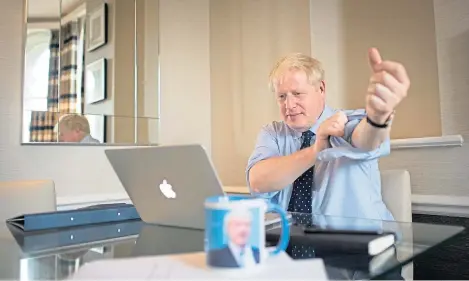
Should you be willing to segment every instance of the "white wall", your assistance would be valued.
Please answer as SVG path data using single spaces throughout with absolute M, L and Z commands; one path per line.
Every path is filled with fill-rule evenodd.
M 441 136 L 437 57 L 434 12 L 432 1 L 424 0 L 416 0 L 412 1 L 404 0 L 383 1 L 369 0 L 310 0 L 311 31 L 312 35 L 311 50 L 313 55 L 323 62 L 326 74 L 326 92 L 328 103 L 339 108 L 363 108 L 365 103 L 365 94 L 371 72 L 368 61 L 367 52 L 369 47 L 377 47 L 385 60 L 396 60 L 401 62 L 405 65 L 411 79 L 411 86 L 407 99 L 398 106 L 396 116 L 393 122 L 392 139 Z
M 0 117 L 0 181 L 30 179 L 54 179 L 59 199 L 87 200 L 91 197 L 117 199 L 121 198 L 124 193 L 122 186 L 104 155 L 104 147 L 57 146 L 43 145 L 20 146 L 21 119 L 22 51 L 23 14 L 24 4 L 19 0 L 0 0 L 0 86 Z M 160 6 L 162 16 L 160 21 L 161 41 L 161 68 L 166 70 L 162 73 L 161 94 L 161 103 L 169 106 L 161 107 L 161 144 L 190 142 L 201 143 L 210 151 L 211 147 L 210 113 L 209 16 L 209 0 L 184 0 L 180 1 L 162 0 Z
M 439 83 L 442 129 L 443 135 L 461 134 L 466 141 L 463 147 L 447 148 L 424 148 L 408 150 L 393 151 L 389 157 L 382 159 L 381 168 L 404 168 L 410 171 L 412 183 L 413 193 L 417 194 L 451 196 L 447 201 L 466 201 L 467 206 L 469 191 L 468 178 L 469 166 L 469 146 L 467 142 L 469 138 L 469 48 L 469 0 L 433 0 L 434 5 L 438 60 L 439 76 Z
M 399 130 L 398 135 L 421 137 L 439 133 L 441 124 L 441 135 L 461 135 L 467 140 L 463 147 L 418 148 L 414 149 L 393 150 L 390 156 L 382 159 L 380 163 L 380 169 L 406 169 L 410 171 L 415 202 L 441 205 L 441 210 L 446 210 L 448 206 L 455 206 L 455 213 L 461 210 L 458 206 L 469 205 L 469 188 L 467 184 L 469 167 L 469 147 L 467 143 L 469 136 L 469 83 L 467 78 L 469 74 L 469 0 L 404 1 L 406 0 L 378 2 L 370 0 L 349 1 L 345 0 L 310 0 L 311 6 L 312 54 L 322 60 L 326 68 L 326 79 L 329 85 L 328 100 L 330 104 L 341 107 L 349 105 L 351 100 L 346 96 L 349 89 L 344 82 L 353 76 L 365 83 L 365 64 L 355 67 L 355 71 L 360 73 L 352 73 L 346 64 L 350 59 L 350 50 L 357 52 L 358 47 L 364 48 L 368 44 L 381 44 L 386 53 L 391 54 L 393 59 L 399 59 L 407 65 L 412 84 L 409 97 L 397 111 L 397 117 L 402 120 L 394 123 L 393 131 Z M 363 20 L 373 21 L 376 25 L 365 25 Z M 400 21 L 391 20 L 393 13 Z M 399 35 L 402 41 L 397 40 L 389 41 Z M 355 66 L 361 62 L 356 59 Z M 383 30 L 380 35 L 379 28 Z M 418 37 L 416 31 L 421 33 Z
M 161 80 L 160 89 L 161 117 L 160 140 L 161 144 L 201 143 L 211 154 L 211 132 L 210 79 L 210 51 L 209 0 L 160 0 L 160 56 Z
M 340 82 L 345 80 L 345 74 L 342 70 L 345 59 L 343 54 L 344 34 L 343 19 L 341 13 L 343 4 L 341 0 L 330 0 L 326 1 L 318 0 L 310 0 L 311 51 L 311 55 L 318 58 L 322 62 L 326 72 L 327 90 L 326 102 L 330 106 L 336 108 L 346 108 L 346 98 L 342 93 L 346 92 L 344 88 L 345 84 Z
M 1 87 L 0 96 L 0 153 L 0 180 L 45 179 L 53 179 L 56 183 L 58 197 L 85 196 L 89 194 L 111 194 L 124 192 L 120 183 L 106 159 L 104 153 L 104 147 L 56 146 L 45 145 L 20 146 L 22 87 L 22 54 L 23 12 L 24 8 L 23 1 L 15 0 L 0 0 L 0 83 Z
M 273 120 L 279 120 L 280 116 L 275 95 L 268 89 L 268 75 L 278 58 L 292 52 L 310 53 L 309 0 L 211 0 L 210 13 L 211 32 L 210 36 L 211 92 L 211 110 L 212 152 L 214 164 L 224 184 L 232 186 L 246 186 L 245 166 L 254 146 L 260 128 Z

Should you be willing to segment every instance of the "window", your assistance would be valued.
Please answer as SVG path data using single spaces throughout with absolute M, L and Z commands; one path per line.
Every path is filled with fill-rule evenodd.
M 23 142 L 29 142 L 29 129 L 32 111 L 47 111 L 47 101 L 49 78 L 49 70 L 50 52 L 49 48 L 51 36 L 51 31 L 48 29 L 28 29 L 26 41 L 25 52 L 24 86 L 23 99 Z

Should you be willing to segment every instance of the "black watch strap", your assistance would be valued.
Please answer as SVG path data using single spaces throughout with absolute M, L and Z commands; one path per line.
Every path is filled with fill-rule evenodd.
M 388 127 L 388 122 L 386 122 L 383 124 L 378 124 L 374 122 L 367 116 L 366 119 L 368 124 L 372 125 L 374 127 L 380 128 L 384 128 Z
M 367 116 L 366 117 L 367 123 L 373 126 L 373 127 L 380 128 L 387 128 L 394 115 L 394 111 L 387 119 L 384 124 L 379 124 L 373 121 Z

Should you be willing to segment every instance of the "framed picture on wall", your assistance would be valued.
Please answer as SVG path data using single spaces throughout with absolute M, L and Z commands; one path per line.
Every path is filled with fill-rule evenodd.
M 106 143 L 106 134 L 107 128 L 106 124 L 107 119 L 105 115 L 101 115 L 89 114 L 85 116 L 88 120 L 90 128 L 90 134 L 93 138 L 98 140 L 101 144 Z
M 86 42 L 87 40 L 87 50 L 92 51 L 106 44 L 107 42 L 107 38 L 108 28 L 107 23 L 108 19 L 107 12 L 107 3 L 103 3 L 88 14 L 87 21 L 87 27 L 86 31 L 87 35 Z
M 102 58 L 90 63 L 86 66 L 85 79 L 85 100 L 86 104 L 90 104 L 105 100 L 107 97 L 107 60 L 104 58 Z

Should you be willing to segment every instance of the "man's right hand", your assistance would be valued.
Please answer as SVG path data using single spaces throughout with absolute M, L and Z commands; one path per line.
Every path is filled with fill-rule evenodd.
M 315 144 L 319 151 L 324 149 L 328 147 L 329 143 L 329 137 L 332 136 L 339 137 L 343 137 L 345 133 L 345 125 L 348 121 L 347 115 L 343 112 L 339 111 L 332 116 L 327 119 L 323 122 L 322 122 L 317 131 L 316 136 L 316 140 Z
M 316 133 L 316 140 L 314 145 L 300 150 L 289 155 L 283 156 L 273 157 L 260 161 L 253 166 L 249 172 L 250 185 L 254 192 L 265 192 L 278 191 L 291 184 L 308 169 L 315 165 L 317 154 L 323 150 L 329 147 L 329 137 L 332 136 L 340 137 L 344 136 L 345 125 L 348 121 L 346 114 L 342 112 L 339 112 L 322 122 Z

